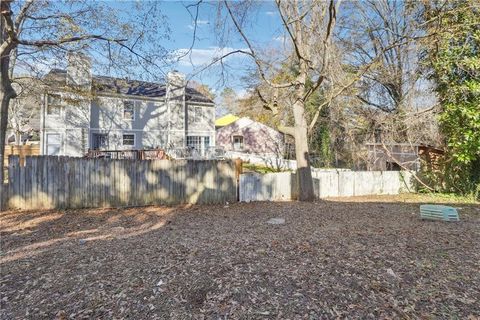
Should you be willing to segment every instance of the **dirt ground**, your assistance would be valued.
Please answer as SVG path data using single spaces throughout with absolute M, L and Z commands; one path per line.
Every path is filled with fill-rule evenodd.
M 334 199 L 313 203 L 283 202 L 231 204 L 227 206 L 155 207 L 118 209 L 18 212 L 0 212 L 1 247 L 0 318 L 5 319 L 248 319 L 405 318 L 437 319 L 441 318 L 480 319 L 480 205 L 455 203 L 459 209 L 461 221 L 457 223 L 421 221 L 418 214 L 421 198 L 396 196 Z M 285 218 L 285 224 L 277 225 L 266 224 L 268 219 Z

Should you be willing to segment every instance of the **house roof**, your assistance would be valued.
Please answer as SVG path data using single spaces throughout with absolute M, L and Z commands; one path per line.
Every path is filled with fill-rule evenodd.
M 240 118 L 232 114 L 228 114 L 215 120 L 215 126 L 218 127 L 223 127 L 228 125 L 236 121 Z
M 247 117 L 242 117 L 224 126 L 219 128 L 218 130 L 220 131 L 225 129 L 226 130 L 232 130 L 233 128 L 232 134 L 241 133 L 243 129 L 249 127 L 253 126 L 257 127 L 261 127 L 273 132 L 273 131 L 278 132 L 280 132 L 279 131 L 258 121 L 255 121 Z
M 92 75 L 92 86 L 96 92 L 103 93 L 110 93 L 128 95 L 151 98 L 156 98 L 165 97 L 166 93 L 166 85 L 161 83 L 157 83 L 104 76 Z M 186 87 L 186 93 L 185 98 L 187 102 L 214 103 L 211 99 L 207 97 L 195 89 L 190 87 Z M 67 74 L 66 70 L 60 69 L 53 69 L 47 74 L 46 79 L 53 82 L 57 85 L 65 86 L 66 82 L 66 78 Z

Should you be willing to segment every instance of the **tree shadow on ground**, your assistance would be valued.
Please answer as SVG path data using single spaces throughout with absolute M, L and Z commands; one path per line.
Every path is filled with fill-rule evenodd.
M 175 207 L 151 207 L 108 209 L 88 209 L 66 210 L 6 211 L 0 214 L 1 223 L 0 232 L 2 239 L 2 250 L 4 256 L 0 258 L 0 262 L 15 260 L 33 256 L 53 245 L 58 246 L 61 242 L 76 241 L 85 241 L 121 239 L 140 235 L 160 228 L 170 223 L 174 212 L 189 207 L 189 205 Z
M 0 262 L 10 261 L 32 256 L 45 250 L 50 246 L 69 241 L 80 241 L 85 243 L 90 241 L 123 239 L 137 236 L 161 229 L 175 220 L 175 215 L 184 212 L 189 212 L 198 208 L 208 208 L 208 205 L 196 206 L 188 204 L 168 207 L 162 206 L 131 207 L 127 208 L 70 209 L 66 210 L 45 210 L 5 211 L 0 213 L 0 233 L 2 240 L 2 255 Z M 334 212 L 341 208 L 350 208 L 352 215 L 361 216 L 370 224 L 370 218 L 373 213 L 367 210 L 373 206 L 377 208 L 382 215 L 389 213 L 395 215 L 400 207 L 403 212 L 407 207 L 415 224 L 424 224 L 430 221 L 419 222 L 419 204 L 432 203 L 421 197 L 383 196 L 361 196 L 359 197 L 341 197 L 318 200 L 316 204 L 321 204 L 322 208 L 335 209 Z M 451 225 L 461 227 L 465 219 L 480 216 L 480 206 L 472 203 L 449 203 L 447 198 L 444 203 L 449 204 L 459 209 L 461 221 Z M 286 207 L 302 203 L 294 202 L 277 202 L 276 205 Z M 239 203 L 235 206 L 248 206 L 243 203 Z M 251 202 L 253 206 L 263 202 Z M 217 210 L 219 206 L 210 206 Z M 432 222 L 432 226 L 437 226 L 436 222 Z M 359 225 L 364 224 L 359 220 Z
M 47 210 L 40 212 L 7 212 L 0 217 L 9 221 L 2 231 L 2 288 L 8 298 L 1 308 L 6 318 L 22 317 L 26 310 L 35 310 L 36 314 L 50 319 L 61 309 L 73 317 L 84 311 L 90 317 L 156 317 L 188 318 L 195 314 L 208 317 L 257 318 L 260 312 L 276 317 L 292 317 L 306 310 L 313 310 L 315 318 L 326 318 L 334 312 L 354 318 L 408 317 L 413 318 L 428 314 L 440 317 L 457 316 L 463 319 L 476 312 L 473 298 L 478 291 L 478 273 L 480 209 L 478 205 L 456 203 L 460 208 L 460 223 L 420 221 L 418 207 L 423 201 L 404 202 L 400 197 L 367 197 L 370 199 L 330 199 L 313 203 L 291 202 L 260 202 L 210 205 L 116 209 Z M 285 225 L 271 225 L 265 222 L 274 217 L 283 217 Z M 33 246 L 31 255 L 18 256 Z M 44 216 L 51 219 L 37 220 Z M 37 221 L 23 228 L 30 221 Z

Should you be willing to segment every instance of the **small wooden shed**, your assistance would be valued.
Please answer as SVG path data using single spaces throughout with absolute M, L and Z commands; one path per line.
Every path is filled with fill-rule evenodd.
M 367 166 L 368 170 L 374 171 L 378 170 L 385 171 L 391 171 L 410 170 L 419 171 L 421 167 L 426 165 L 431 169 L 436 167 L 440 158 L 444 155 L 444 151 L 434 146 L 423 144 L 397 143 L 367 143 L 366 146 L 368 150 L 368 157 Z

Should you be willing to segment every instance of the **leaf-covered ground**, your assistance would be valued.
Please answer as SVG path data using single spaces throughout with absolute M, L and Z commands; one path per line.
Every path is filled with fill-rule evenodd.
M 0 213 L 1 246 L 0 315 L 1 319 L 120 319 L 245 319 L 412 318 L 432 319 L 443 318 L 478 319 L 480 313 L 480 205 L 454 204 L 460 208 L 461 223 L 419 221 L 417 200 L 398 197 L 369 197 L 331 200 L 314 203 L 297 202 L 232 204 L 228 206 L 159 207 L 57 211 L 11 212 Z M 285 224 L 272 225 L 265 222 L 274 217 L 285 219 Z

